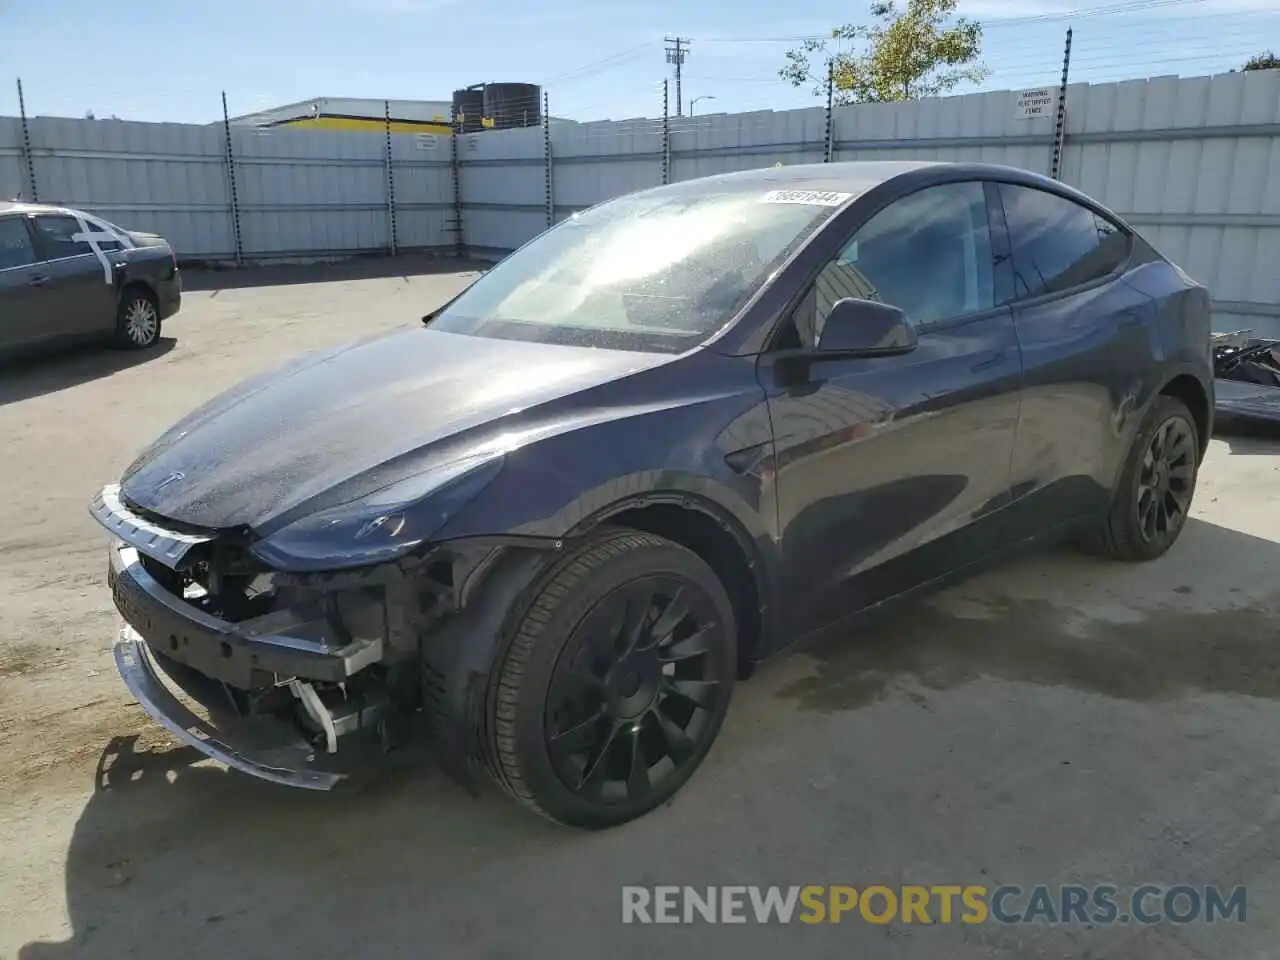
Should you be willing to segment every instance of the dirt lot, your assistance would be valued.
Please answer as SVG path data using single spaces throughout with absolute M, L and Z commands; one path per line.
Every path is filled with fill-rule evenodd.
M 105 541 L 85 512 L 89 497 L 161 429 L 211 394 L 298 351 L 413 322 L 472 278 L 405 264 L 191 276 L 183 314 L 167 325 L 161 351 L 142 358 L 93 351 L 0 373 L 0 434 L 6 442 L 0 529 L 0 875 L 0 957 L 440 957 L 873 956 L 1251 957 L 1269 955 L 1280 934 L 1280 750 L 1280 449 L 1252 439 L 1213 442 L 1192 521 L 1179 545 L 1158 564 L 1111 566 L 1061 551 L 1033 557 L 956 588 L 857 638 L 783 660 L 740 688 L 723 737 L 702 771 L 668 809 L 602 836 L 564 831 L 533 819 L 489 790 L 475 800 L 433 772 L 403 773 L 350 794 L 310 795 L 269 787 L 218 770 L 160 736 L 115 679 L 108 646 L 115 621 L 104 582 Z M 1247 886 L 1247 923 L 1074 926 L 870 925 L 852 915 L 841 925 L 644 927 L 620 923 L 622 884 L 1049 884 L 1113 884 L 1127 890 L 1142 883 Z

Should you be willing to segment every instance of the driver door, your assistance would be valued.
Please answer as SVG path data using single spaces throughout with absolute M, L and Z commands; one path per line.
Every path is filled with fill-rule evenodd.
M 77 337 L 93 333 L 105 335 L 114 328 L 119 293 L 115 286 L 111 269 L 87 241 L 75 239 L 84 229 L 74 217 L 60 214 L 37 214 L 32 219 L 47 281 L 46 290 L 45 319 L 50 337 Z M 98 244 L 104 256 L 118 258 L 119 242 Z
M 766 393 L 775 438 L 778 529 L 788 603 L 781 615 L 794 634 L 808 633 L 991 553 L 1012 539 L 1002 526 L 1010 494 L 1010 464 L 1019 409 L 1022 361 L 1010 309 L 995 306 L 995 264 L 986 189 L 979 181 L 932 186 L 892 202 L 857 228 L 839 254 L 822 269 L 759 363 L 759 374 Z M 905 310 L 920 340 L 916 350 L 896 357 L 815 359 L 800 382 L 794 382 L 794 365 L 775 362 L 776 349 L 814 348 L 834 301 L 847 297 L 879 300 Z

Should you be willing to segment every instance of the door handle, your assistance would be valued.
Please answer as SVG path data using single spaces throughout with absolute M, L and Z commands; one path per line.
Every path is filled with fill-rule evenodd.
M 27 285 L 34 287 L 43 286 L 48 282 L 48 278 L 43 276 L 34 276 L 29 279 Z
M 972 372 L 979 372 L 1001 365 L 1006 359 L 1005 353 L 1002 351 L 987 359 L 979 362 L 971 368 Z

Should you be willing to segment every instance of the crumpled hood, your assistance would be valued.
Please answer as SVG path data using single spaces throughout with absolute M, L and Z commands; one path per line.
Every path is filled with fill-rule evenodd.
M 495 423 L 529 419 L 522 411 L 674 358 L 663 355 L 508 341 L 411 328 L 366 341 L 301 357 L 278 369 L 252 378 L 204 405 L 166 432 L 126 470 L 121 492 L 133 505 L 173 520 L 203 528 L 250 527 L 261 531 L 288 510 L 290 518 L 331 503 L 339 487 L 342 500 L 356 498 L 401 476 L 465 455 L 468 432 L 481 436 Z

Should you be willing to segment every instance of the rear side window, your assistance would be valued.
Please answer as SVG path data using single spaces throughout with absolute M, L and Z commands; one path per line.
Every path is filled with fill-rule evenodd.
M 1064 291 L 1107 276 L 1120 267 L 1128 257 L 1129 239 L 1118 227 L 1071 200 L 1033 188 L 1000 183 L 999 188 L 1011 243 L 1014 275 L 1013 299 L 1020 299 Z
M 84 229 L 75 218 L 61 215 L 35 216 L 34 223 L 47 259 L 59 259 L 94 253 L 93 249 L 87 239 L 74 239 L 87 234 L 94 238 L 102 250 L 118 250 L 121 246 L 118 240 L 90 223 Z
M 0 269 L 8 269 L 33 264 L 37 258 L 24 217 L 11 216 L 9 217 L 0 217 Z

